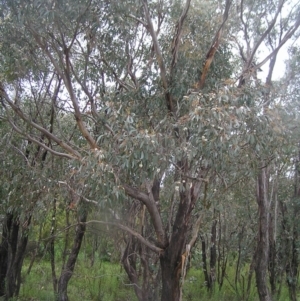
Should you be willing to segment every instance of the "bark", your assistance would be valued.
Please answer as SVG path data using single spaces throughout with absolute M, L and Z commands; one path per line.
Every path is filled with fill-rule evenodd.
M 83 239 L 86 227 L 87 211 L 83 209 L 82 208 L 82 212 L 79 212 L 78 221 L 75 232 L 75 236 L 72 248 L 70 254 L 66 263 L 62 270 L 61 275 L 58 282 L 58 289 L 57 300 L 60 301 L 68 301 L 67 289 L 69 281 L 72 277 L 75 266 L 80 249 Z
M 226 227 L 225 220 L 226 222 L 225 211 L 224 214 L 224 225 L 222 225 L 221 220 L 221 214 L 219 211 L 219 225 L 218 244 L 218 251 L 219 257 L 218 255 L 217 270 L 217 279 L 220 291 L 223 285 L 226 273 L 227 263 L 227 256 L 225 251 L 225 247 L 226 237 L 225 239 L 226 231 Z M 222 234 L 222 227 L 224 232 L 222 236 Z
M 32 253 L 31 260 L 27 270 L 27 275 L 29 275 L 34 264 L 35 260 L 39 254 L 41 245 L 42 236 L 43 224 L 40 224 L 39 233 L 38 241 L 37 242 Z M 27 245 L 26 253 L 28 253 L 28 248 L 29 246 Z
M 9 239 L 9 235 L 11 228 L 13 219 L 13 215 L 9 213 L 7 213 L 4 219 L 3 225 L 2 236 L 2 241 L 0 247 L 0 296 L 4 296 L 5 294 L 5 283 L 6 275 L 8 264 L 8 251 L 9 245 L 8 241 Z
M 278 274 L 278 258 L 276 238 L 277 234 L 276 235 L 277 223 L 277 214 L 278 216 L 277 209 L 278 205 L 277 198 L 278 191 L 277 190 L 277 180 L 276 177 L 272 185 L 271 194 L 271 202 L 270 200 L 271 205 L 270 212 L 269 235 L 270 246 L 269 259 L 269 275 L 271 291 L 272 296 L 275 297 L 277 289 L 277 284 L 279 283 Z
M 299 151 L 295 166 L 295 175 L 294 194 L 294 198 L 293 203 L 291 206 L 293 211 L 292 214 L 292 224 L 290 236 L 291 236 L 292 240 L 290 243 L 291 247 L 286 249 L 290 249 L 289 256 L 287 256 L 288 260 L 286 267 L 286 271 L 287 283 L 289 290 L 290 301 L 297 301 L 297 289 L 298 277 L 299 253 L 298 249 L 299 245 L 299 240 L 298 221 L 300 209 L 299 201 L 300 193 L 300 150 L 300 144 L 298 145 Z
M 187 234 L 189 229 L 192 211 L 194 207 L 197 197 L 195 197 L 195 190 L 193 186 L 191 190 L 186 185 L 180 193 L 180 200 L 175 220 L 173 225 L 173 229 L 169 245 L 165 250 L 165 251 L 160 257 L 160 262 L 162 274 L 162 290 L 161 301 L 180 301 L 180 281 L 182 269 L 184 264 L 186 244 L 187 242 Z
M 50 257 L 51 267 L 52 279 L 54 294 L 58 293 L 57 292 L 57 278 L 55 268 L 55 236 L 56 218 L 56 200 L 54 197 L 53 204 L 52 218 L 51 225 L 51 229 L 50 236 L 51 234 L 50 243 Z
M 161 300 L 170 301 L 176 301 L 180 300 L 180 290 L 179 286 L 180 274 L 180 270 L 177 270 L 172 263 L 170 259 L 171 259 L 172 255 L 169 249 L 164 256 L 160 260 L 162 272 L 162 291 Z
M 133 285 L 134 290 L 137 297 L 139 301 L 157 301 L 158 295 L 158 287 L 159 271 L 156 273 L 150 270 L 149 264 L 151 259 L 153 255 L 148 253 L 145 246 L 139 241 L 134 237 L 130 237 L 127 242 L 127 245 L 122 258 L 122 263 L 130 281 Z M 140 264 L 137 263 L 140 261 Z
M 191 219 L 196 200 L 199 198 L 203 181 L 195 181 L 188 184 L 188 179 L 185 175 L 188 169 L 188 164 L 186 158 L 176 164 L 177 171 L 180 178 L 181 186 L 179 193 L 179 202 L 174 220 L 169 240 L 166 231 L 167 227 L 163 227 L 162 219 L 160 214 L 159 205 L 159 180 L 154 180 L 151 187 L 149 182 L 146 183 L 147 193 L 141 191 L 128 185 L 123 185 L 126 194 L 135 199 L 140 201 L 146 208 L 149 214 L 151 221 L 151 229 L 153 226 L 156 236 L 156 240 L 153 244 L 148 241 L 139 233 L 126 226 L 118 225 L 118 227 L 128 232 L 153 251 L 159 255 L 161 274 L 162 289 L 161 296 L 161 301 L 180 301 L 181 297 L 181 277 L 184 278 L 184 271 L 187 255 L 186 250 L 190 250 L 191 243 L 187 244 L 187 240 L 191 224 Z M 134 271 L 129 271 L 135 282 L 137 282 Z M 196 222 L 198 232 L 201 219 Z M 201 179 L 203 178 L 203 174 L 201 174 Z M 192 239 L 193 243 L 196 239 Z
M 285 201 L 281 200 L 280 199 L 279 204 L 280 212 L 282 217 L 280 230 L 279 237 L 282 237 L 282 247 L 278 249 L 278 262 L 280 263 L 279 276 L 279 286 L 277 292 L 278 297 L 280 295 L 286 271 L 286 267 L 287 267 L 290 256 L 289 254 L 290 252 L 290 241 L 288 233 L 290 233 L 290 227 L 288 219 L 287 205 Z
M 212 292 L 217 278 L 216 271 L 217 260 L 219 259 L 217 255 L 217 224 L 218 222 L 216 218 L 216 210 L 214 210 L 214 219 L 212 223 L 211 232 L 210 246 L 209 271 L 208 269 L 207 248 L 205 237 L 201 236 L 202 255 L 202 259 L 203 271 L 206 284 L 207 288 L 208 291 Z
M 69 244 L 70 236 L 69 234 L 70 230 L 70 211 L 68 210 L 66 210 L 66 227 L 64 243 L 64 247 L 62 255 L 62 268 L 64 269 L 66 262 L 67 256 L 67 252 Z
M 5 298 L 8 299 L 13 297 L 18 296 L 21 283 L 21 271 L 25 254 L 26 247 L 28 242 L 28 228 L 32 219 L 30 214 L 21 227 L 22 231 L 21 236 L 19 233 L 20 229 L 20 220 L 17 218 L 13 218 L 11 229 L 8 238 L 8 257 L 6 275 L 5 284 Z M 19 240 L 19 235 L 21 237 Z
M 210 257 L 210 276 L 211 290 L 213 290 L 215 281 L 216 281 L 216 272 L 217 254 L 217 250 L 216 246 L 217 238 L 217 221 L 216 216 L 215 217 L 215 219 L 213 222 L 211 232 L 211 238 Z M 216 210 L 214 210 L 214 216 L 215 214 L 216 215 Z
M 214 58 L 215 54 L 219 47 L 220 42 L 222 37 L 222 33 L 228 18 L 229 12 L 232 2 L 232 0 L 226 0 L 224 13 L 223 14 L 223 21 L 215 35 L 215 36 L 208 52 L 204 63 L 200 79 L 196 86 L 197 89 L 203 89 L 207 75 Z
M 277 280 L 276 267 L 276 243 L 270 236 L 270 243 L 269 262 L 269 269 L 271 292 L 272 296 L 275 296 L 276 292 L 276 284 Z M 270 233 L 271 235 L 271 230 Z
M 248 300 L 251 292 L 252 280 L 252 278 L 256 263 L 256 252 L 254 252 L 249 269 L 247 280 L 246 297 L 245 299 Z
M 126 272 L 130 281 L 133 285 L 134 290 L 137 297 L 139 301 L 143 301 L 143 293 L 138 283 L 138 278 L 136 264 L 136 259 L 137 255 L 134 244 L 135 244 L 134 239 L 135 238 L 131 238 L 127 243 L 127 245 L 124 252 L 122 260 L 123 265 Z
M 13 268 L 13 264 L 15 260 L 18 239 L 19 225 L 19 221 L 14 218 L 12 222 L 11 233 L 9 234 L 8 241 L 8 259 L 6 275 L 6 290 L 5 294 L 6 298 L 8 298 L 13 297 L 15 288 L 14 277 Z
M 238 282 L 240 281 L 240 277 L 241 261 L 242 244 L 242 240 L 244 235 L 244 227 L 243 225 L 241 231 L 238 235 L 238 257 L 236 266 L 235 277 L 235 288 L 237 292 L 238 290 Z M 242 291 L 242 295 L 244 295 L 244 288 Z
M 211 285 L 210 284 L 210 279 L 207 266 L 206 246 L 205 238 L 201 236 L 202 255 L 202 259 L 203 271 L 206 284 L 208 290 L 210 290 Z
M 150 268 L 157 263 L 159 256 L 149 248 L 136 236 L 129 233 L 129 235 L 126 239 L 126 247 L 122 257 L 122 263 L 130 281 L 133 285 L 135 293 L 139 301 L 158 301 L 159 289 L 160 271 Z M 131 207 L 130 212 L 130 218 L 131 226 L 136 225 L 139 229 L 139 235 L 143 237 L 151 237 L 153 234 L 153 229 L 150 224 L 150 216 L 146 212 L 146 206 L 139 203 L 134 202 Z M 154 198 L 158 198 L 158 191 L 152 190 Z
M 272 299 L 267 285 L 268 273 L 269 247 L 269 204 L 267 196 L 268 190 L 268 181 L 267 168 L 265 167 L 259 171 L 257 183 L 257 199 L 259 215 L 259 225 L 258 238 L 256 252 L 256 264 L 255 269 L 256 279 L 256 283 L 260 301 L 271 301 Z
M 297 301 L 297 292 L 298 272 L 298 260 L 297 239 L 297 233 L 293 232 L 292 251 L 291 258 L 289 261 L 286 267 L 287 281 L 287 283 L 289 290 L 290 301 Z

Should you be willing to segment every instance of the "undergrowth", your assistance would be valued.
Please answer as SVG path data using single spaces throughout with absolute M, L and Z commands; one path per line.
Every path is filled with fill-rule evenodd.
M 124 271 L 118 263 L 96 260 L 94 265 L 91 267 L 88 261 L 80 255 L 74 273 L 69 283 L 68 290 L 69 301 L 85 300 L 94 301 L 138 301 Z M 212 292 L 208 292 L 204 279 L 202 268 L 191 268 L 188 273 L 184 283 L 183 292 L 183 301 L 196 301 L 200 300 L 211 301 L 257 301 L 258 297 L 255 284 L 255 274 L 252 278 L 251 288 L 248 295 L 246 293 L 246 281 L 248 273 L 247 267 L 241 274 L 236 284 L 232 283 L 230 279 L 235 279 L 235 271 L 234 267 L 228 267 L 226 278 L 220 290 L 217 284 Z M 27 270 L 29 262 L 27 259 L 24 265 L 22 276 L 23 280 L 19 297 L 13 301 L 55 301 L 52 282 L 51 270 L 49 261 L 43 260 L 35 262 L 29 275 L 27 275 Z M 274 301 L 289 301 L 289 296 L 287 286 L 282 285 L 280 295 L 274 297 Z M 57 262 L 56 274 L 59 276 L 61 269 L 61 262 Z

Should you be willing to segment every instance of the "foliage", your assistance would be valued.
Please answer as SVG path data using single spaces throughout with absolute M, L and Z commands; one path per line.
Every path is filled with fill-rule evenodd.
M 210 263 L 204 279 L 211 277 L 212 290 L 215 282 L 216 253 L 225 270 L 228 261 L 237 268 L 229 277 L 236 294 L 245 297 L 243 270 L 250 265 L 259 278 L 259 271 L 252 257 L 265 264 L 261 269 L 265 274 L 268 263 L 269 244 L 276 243 L 275 250 L 291 245 L 286 241 L 275 240 L 279 232 L 295 230 L 295 216 L 287 220 L 283 215 L 293 216 L 298 209 L 294 204 L 298 196 L 292 194 L 293 159 L 297 157 L 299 137 L 298 133 L 299 49 L 292 48 L 287 78 L 274 83 L 272 76 L 278 52 L 285 43 L 296 36 L 299 25 L 299 6 L 293 5 L 289 14 L 284 13 L 291 1 L 185 1 L 152 1 L 140 0 L 112 1 L 100 0 L 32 1 L 2 0 L 0 11 L 0 118 L 2 166 L 0 174 L 1 215 L 12 211 L 21 221 L 27 213 L 33 217 L 31 236 L 40 241 L 48 237 L 52 244 L 51 264 L 61 259 L 64 268 L 67 251 L 81 245 L 69 231 L 71 225 L 78 229 L 87 225 L 86 254 L 95 256 L 99 238 L 111 250 L 113 241 L 118 241 L 118 250 L 123 250 L 122 262 L 139 300 L 149 298 L 154 286 L 164 299 L 171 294 L 178 301 L 190 250 L 200 236 L 202 244 L 202 265 Z M 266 83 L 258 77 L 259 69 L 270 61 Z M 90 280 L 91 298 L 105 298 L 95 294 L 93 287 L 103 284 Z M 114 239 L 103 239 L 112 229 L 116 229 Z M 33 227 L 38 224 L 43 224 L 42 232 Z M 290 199 L 288 208 L 284 208 L 284 199 Z M 75 254 L 70 264 L 73 270 L 76 259 Z M 80 219 L 90 213 L 90 220 Z M 264 56 L 264 48 L 271 52 Z M 275 275 L 270 268 L 270 279 Z M 220 288 L 224 283 L 218 278 Z M 228 295 L 218 295 L 225 300 Z M 280 214 L 278 204 L 283 205 Z

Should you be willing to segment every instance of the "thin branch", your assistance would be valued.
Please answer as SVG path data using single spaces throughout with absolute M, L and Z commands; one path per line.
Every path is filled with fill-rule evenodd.
M 141 234 L 126 226 L 118 223 L 102 221 L 95 220 L 91 220 L 84 223 L 85 224 L 97 223 L 100 224 L 109 225 L 117 227 L 127 232 L 135 237 L 142 243 L 148 247 L 153 251 L 160 254 L 163 253 L 164 249 L 158 247 L 152 244 L 141 235 Z
M 266 30 L 261 36 L 257 43 L 255 45 L 248 60 L 245 71 L 247 71 L 251 65 L 257 50 L 261 44 L 267 36 L 271 31 L 275 25 L 277 18 L 282 9 L 284 2 L 284 0 L 280 0 L 278 7 L 278 8 L 273 19 Z
M 94 101 L 94 98 L 88 90 L 88 89 L 85 84 L 80 79 L 77 74 L 74 70 L 73 66 L 70 62 L 70 64 L 72 71 L 73 74 L 76 80 L 83 90 L 88 97 L 91 104 L 93 116 L 97 118 L 97 120 L 100 120 L 104 127 L 113 135 L 114 135 L 114 132 L 110 126 L 101 118 L 96 109 Z M 93 121 L 96 123 L 96 120 Z
M 5 100 L 17 115 L 23 120 L 30 125 L 45 135 L 47 138 L 52 140 L 62 147 L 64 150 L 73 155 L 62 154 L 64 153 L 58 153 L 62 156 L 68 157 L 74 159 L 74 157 L 79 158 L 81 157 L 80 153 L 75 150 L 63 141 L 47 130 L 31 120 L 30 119 L 29 117 L 25 115 L 21 109 L 12 101 L 4 89 L 2 84 L 0 81 L 0 94 Z M 56 152 L 49 148 L 48 150 L 52 152 Z M 47 146 L 43 144 L 43 147 L 47 148 Z M 33 138 L 29 136 L 31 140 L 35 138 Z M 6 110 L 7 112 L 7 108 L 4 106 Z
M 175 34 L 173 38 L 172 45 L 172 58 L 170 70 L 170 74 L 172 74 L 174 69 L 177 62 L 179 46 L 180 44 L 180 40 L 182 32 L 183 25 L 190 7 L 191 0 L 187 0 L 185 6 L 179 19 L 177 22 L 176 26 L 176 30 Z
M 245 22 L 243 17 L 244 5 L 244 0 L 241 0 L 240 9 L 240 19 L 242 24 L 244 28 L 243 33 L 244 33 L 244 37 L 247 45 L 247 58 L 250 52 L 250 45 L 248 31 L 248 27 L 247 22 Z
M 29 168 L 30 166 L 30 162 L 29 162 L 27 157 L 26 156 L 19 148 L 15 146 L 11 143 L 8 144 L 19 153 L 20 153 L 22 157 L 23 157 L 26 162 L 28 166 Z
M 263 60 L 255 66 L 255 69 L 257 69 L 261 67 L 273 56 L 277 53 L 280 49 L 293 35 L 299 27 L 300 25 L 300 15 L 299 15 L 294 25 L 285 35 L 282 39 L 278 46 Z
M 151 217 L 156 234 L 158 242 L 161 247 L 165 247 L 165 246 L 167 242 L 166 240 L 166 236 L 161 217 L 156 203 L 154 199 L 150 195 L 150 190 L 148 196 L 146 193 L 142 192 L 135 188 L 130 186 L 131 185 L 124 184 L 123 187 L 127 195 L 142 202 L 147 208 L 148 211 Z
M 74 194 L 75 194 L 81 198 L 79 199 L 81 199 L 86 202 L 89 203 L 99 206 L 99 203 L 93 200 L 91 200 L 87 198 L 83 195 L 77 192 L 66 182 L 62 181 L 58 181 L 59 184 L 63 184 L 63 185 L 67 186 L 68 189 Z
M 8 119 L 9 122 L 14 130 L 21 135 L 25 137 L 26 137 L 26 139 L 38 145 L 48 151 L 57 156 L 62 157 L 69 159 L 73 159 L 75 158 L 71 155 L 64 153 L 58 152 L 47 146 L 47 145 L 40 141 L 34 138 L 28 134 L 24 134 L 19 127 L 16 126 L 11 120 L 12 119 Z
M 75 95 L 71 79 L 71 65 L 69 55 L 69 50 L 65 48 L 65 59 L 66 63 L 65 76 L 65 80 L 66 78 L 65 84 L 71 99 L 73 106 L 74 109 L 76 122 L 81 133 L 88 143 L 92 149 L 98 148 L 97 143 L 90 133 L 89 132 L 83 122 L 82 117 L 77 98 Z
M 114 70 L 111 67 L 106 60 L 107 59 L 102 58 L 101 60 L 110 70 L 113 74 L 118 83 L 127 91 L 129 91 L 129 88 L 135 90 L 135 87 L 121 80 Z
M 218 30 L 216 33 L 210 48 L 206 56 L 206 59 L 203 68 L 200 80 L 199 81 L 196 85 L 197 90 L 198 89 L 202 89 L 204 86 L 207 75 L 211 64 L 214 58 L 214 56 L 216 52 L 219 47 L 220 42 L 223 30 L 225 26 L 225 24 L 228 18 L 229 12 L 232 2 L 232 0 L 226 0 L 225 9 L 223 15 L 223 21 Z
M 127 16 L 133 19 L 139 23 L 145 26 L 146 28 L 147 24 L 148 23 L 146 23 L 142 20 L 138 18 L 132 14 L 130 14 Z
M 56 70 L 60 76 L 63 80 L 70 97 L 73 104 L 73 108 L 75 112 L 75 118 L 79 129 L 83 136 L 89 144 L 91 148 L 97 148 L 97 144 L 84 125 L 81 118 L 81 113 L 79 108 L 78 101 L 74 93 L 70 76 L 70 64 L 69 55 L 70 49 L 66 46 L 62 35 L 63 44 L 65 57 L 65 66 L 64 70 L 62 70 L 55 59 L 51 53 L 48 49 L 47 44 L 42 41 L 38 33 L 34 30 L 32 28 L 28 23 L 27 27 L 30 31 L 38 44 L 48 57 Z M 59 55 L 60 62 L 64 62 L 61 56 L 61 52 L 57 48 L 56 50 Z
M 143 4 L 145 16 L 147 22 L 146 27 L 150 34 L 152 38 L 153 45 L 156 56 L 157 61 L 160 71 L 160 76 L 162 81 L 162 85 L 164 89 L 165 93 L 165 96 L 167 107 L 170 113 L 174 114 L 175 111 L 173 101 L 170 92 L 168 91 L 169 89 L 167 77 L 166 69 L 161 50 L 158 41 L 157 35 L 154 29 L 153 23 L 151 19 L 147 0 L 143 0 Z
M 123 185 L 125 191 L 127 195 L 128 195 L 133 198 L 138 200 L 144 204 L 148 207 L 150 202 L 149 196 L 146 193 L 142 192 L 135 188 L 128 185 Z

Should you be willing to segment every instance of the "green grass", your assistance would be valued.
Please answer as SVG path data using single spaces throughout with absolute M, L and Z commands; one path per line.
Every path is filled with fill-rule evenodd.
M 131 287 L 123 270 L 121 270 L 120 265 L 101 261 L 95 262 L 94 266 L 91 268 L 88 263 L 83 260 L 83 258 L 79 258 L 73 275 L 69 283 L 68 290 L 68 296 L 71 301 L 81 300 L 100 301 L 135 301 L 136 299 L 134 292 Z M 43 261 L 39 263 L 35 263 L 29 275 L 26 275 L 27 267 L 27 261 L 24 266 L 23 282 L 18 300 L 23 301 L 55 301 L 53 290 L 50 263 Z M 57 263 L 57 277 L 60 273 L 61 263 Z
M 137 301 L 133 288 L 129 283 L 126 275 L 120 264 L 100 261 L 95 261 L 94 267 L 90 267 L 89 262 L 80 254 L 73 276 L 70 281 L 68 288 L 68 294 L 70 301 L 84 300 L 95 301 Z M 227 274 L 229 281 L 224 279 L 223 289 L 219 290 L 217 285 L 212 293 L 209 293 L 206 288 L 202 269 L 192 268 L 189 271 L 185 280 L 183 292 L 183 301 L 196 301 L 200 300 L 211 301 L 241 301 L 246 300 L 245 295 L 245 289 L 247 285 L 247 278 L 248 272 L 247 268 L 242 272 L 240 280 L 235 288 L 233 282 L 235 275 L 234 266 L 227 268 Z M 50 262 L 45 260 L 35 263 L 30 274 L 26 275 L 28 263 L 26 259 L 23 270 L 23 283 L 21 287 L 20 296 L 15 301 L 54 301 Z M 255 275 L 253 275 L 250 293 L 247 301 L 257 301 L 258 299 L 255 283 Z M 279 296 L 273 301 L 289 301 L 288 289 L 284 282 Z M 56 273 L 59 276 L 62 263 L 58 261 Z M 245 280 L 243 285 L 243 278 Z
M 234 267 L 228 267 L 227 272 L 227 279 L 225 279 L 221 290 L 220 291 L 217 284 L 212 294 L 207 291 L 207 290 L 202 269 L 191 268 L 188 273 L 184 284 L 183 293 L 183 301 L 196 301 L 200 300 L 211 301 L 255 301 L 259 300 L 256 287 L 255 280 L 255 274 L 253 273 L 250 292 L 248 298 L 246 298 L 246 291 L 248 275 L 248 268 L 250 267 L 245 267 L 240 276 L 238 283 L 236 287 L 232 284 L 235 278 L 235 271 Z M 272 301 L 289 301 L 289 292 L 287 287 L 284 282 L 279 296 L 274 296 Z M 300 298 L 300 290 L 298 296 Z

